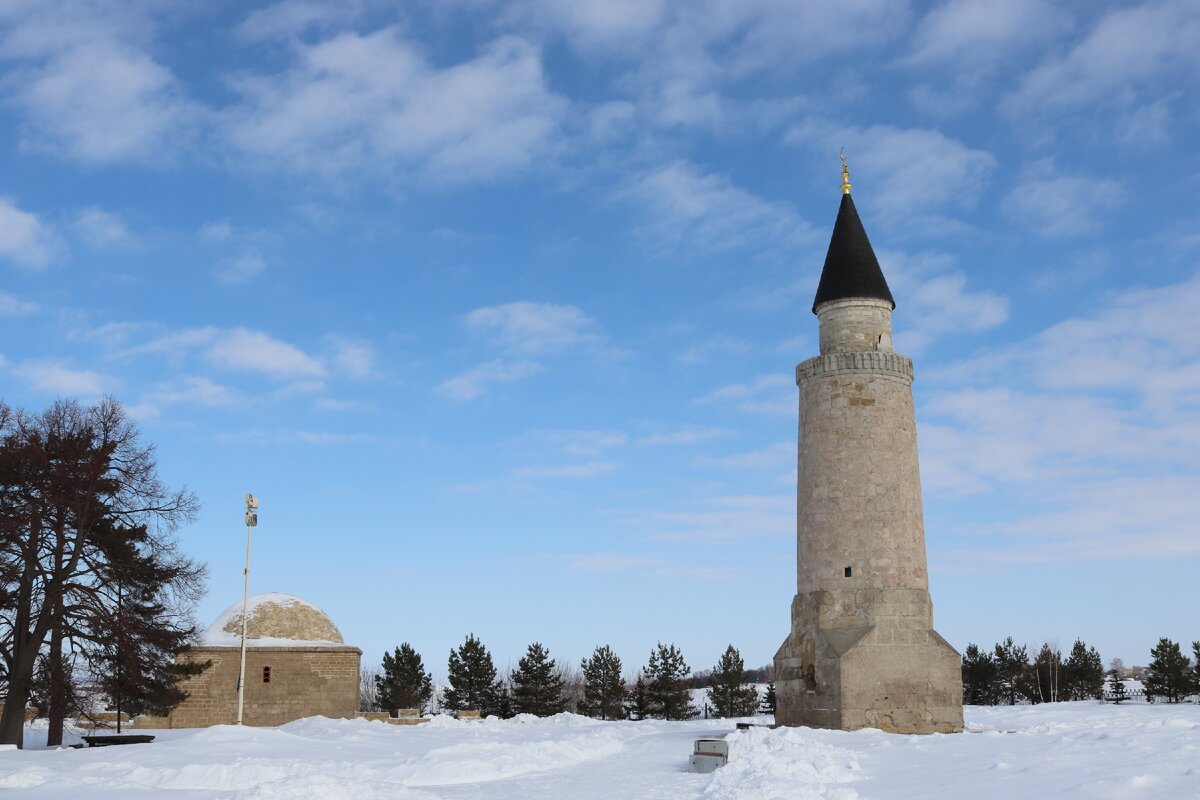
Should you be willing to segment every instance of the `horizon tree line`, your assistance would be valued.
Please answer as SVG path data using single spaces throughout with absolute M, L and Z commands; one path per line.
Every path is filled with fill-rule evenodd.
M 695 677 L 677 646 L 660 642 L 650 652 L 646 665 L 627 677 L 621 660 L 609 645 L 598 645 L 590 656 L 582 659 L 578 670 L 551 657 L 548 649 L 540 642 L 531 643 L 515 667 L 502 674 L 498 671 L 488 650 L 474 634 L 468 634 L 463 644 L 451 650 L 447 663 L 448 679 L 437 707 L 444 712 L 471 710 L 506 718 L 521 714 L 548 716 L 569 710 L 601 720 L 648 719 L 687 720 L 702 713 L 691 700 Z M 384 656 L 381 670 L 364 669 L 360 685 L 362 710 L 414 708 L 425 714 L 433 710 L 435 701 L 431 675 L 412 646 L 407 641 Z M 707 702 L 717 717 L 745 716 L 773 711 L 773 683 L 768 688 L 768 699 L 761 707 L 754 683 L 763 670 L 746 670 L 740 652 L 730 644 L 714 667 L 704 672 Z
M 990 651 L 983 650 L 971 642 L 961 654 L 964 704 L 983 705 L 1011 705 L 1022 702 L 1039 703 L 1103 698 L 1125 699 L 1128 693 L 1122 681 L 1126 672 L 1120 659 L 1114 659 L 1109 670 L 1105 670 L 1099 652 L 1077 638 L 1065 659 L 1056 646 L 1045 642 L 1031 660 L 1027 646 L 1017 646 L 1010 636 Z M 1159 699 L 1174 703 L 1200 692 L 1200 640 L 1192 643 L 1194 660 L 1189 660 L 1178 643 L 1164 637 L 1153 648 L 1143 684 L 1144 695 L 1152 702 Z

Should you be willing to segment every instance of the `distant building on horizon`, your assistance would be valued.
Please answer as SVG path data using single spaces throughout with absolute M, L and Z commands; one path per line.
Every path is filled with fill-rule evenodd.
M 891 319 L 895 303 L 850 195 L 849 173 L 843 159 L 843 195 L 812 309 L 819 319 L 820 354 L 796 366 L 799 407 L 797 510 L 797 592 L 791 606 L 791 631 L 775 656 L 778 723 L 850 730 L 870 727 L 898 733 L 958 732 L 963 729 L 961 657 L 934 629 L 927 568 L 910 359 L 893 351 Z

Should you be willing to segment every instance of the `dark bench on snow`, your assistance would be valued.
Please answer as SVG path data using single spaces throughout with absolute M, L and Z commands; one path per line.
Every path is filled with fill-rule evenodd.
M 90 735 L 80 737 L 86 742 L 89 747 L 99 747 L 121 745 L 150 743 L 154 740 L 155 736 L 143 734 L 139 735 Z

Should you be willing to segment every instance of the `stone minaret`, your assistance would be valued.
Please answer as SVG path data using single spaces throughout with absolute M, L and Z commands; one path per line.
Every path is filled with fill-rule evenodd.
M 798 364 L 799 416 L 797 511 L 797 593 L 791 606 L 791 632 L 775 656 L 778 723 L 850 730 L 869 727 L 900 733 L 956 732 L 963 728 L 960 656 L 932 627 L 912 390 L 913 362 L 893 350 L 890 321 L 895 304 L 850 195 L 849 174 L 843 158 L 843 195 L 813 307 L 819 321 L 820 355 Z

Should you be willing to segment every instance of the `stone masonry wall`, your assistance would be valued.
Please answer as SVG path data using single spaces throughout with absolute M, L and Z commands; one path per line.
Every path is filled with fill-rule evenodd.
M 779 723 L 848 729 L 874 727 L 893 732 L 921 733 L 962 730 L 960 661 L 957 653 L 932 628 L 932 604 L 929 596 L 910 360 L 894 352 L 891 345 L 891 304 L 884 300 L 838 300 L 819 307 L 822 354 L 797 366 L 799 397 L 797 517 L 797 594 L 792 603 L 792 630 L 775 657 Z
M 259 726 L 275 726 L 304 717 L 318 715 L 335 718 L 354 718 L 358 708 L 358 687 L 361 650 L 353 647 L 248 647 L 246 654 L 246 682 L 243 717 L 244 724 Z M 200 675 L 187 680 L 183 686 L 190 696 L 171 713 L 168 724 L 172 728 L 189 728 L 236 723 L 240 652 L 238 647 L 197 647 L 190 652 L 190 659 L 197 661 L 212 660 L 212 666 Z M 161 720 L 146 720 L 140 727 L 161 726 Z M 270 667 L 270 683 L 263 682 L 264 667 Z
M 884 300 L 861 298 L 835 300 L 823 304 L 817 309 L 820 328 L 820 353 L 879 351 L 884 352 L 893 352 L 891 329 L 892 304 Z

